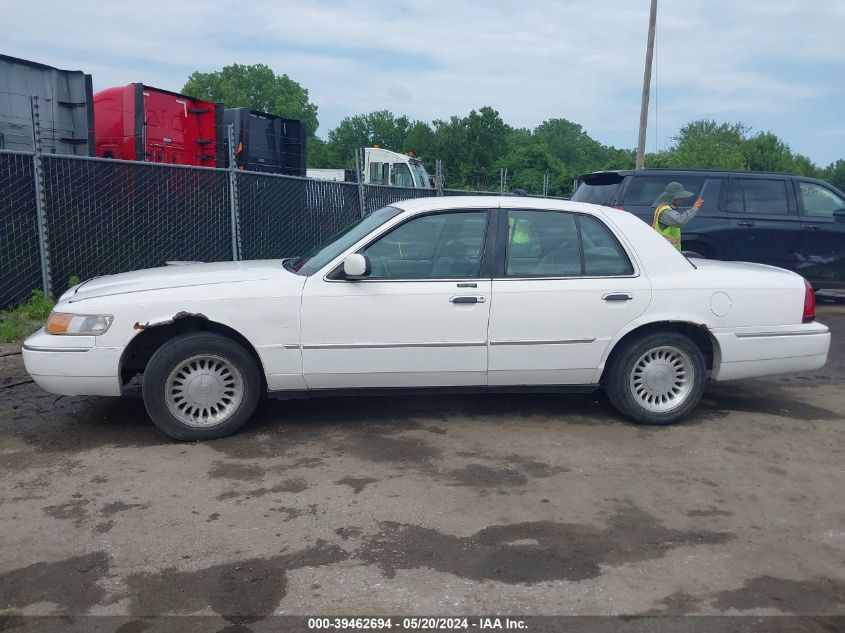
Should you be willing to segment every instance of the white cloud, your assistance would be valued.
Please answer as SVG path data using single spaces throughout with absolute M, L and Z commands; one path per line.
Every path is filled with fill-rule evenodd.
M 178 91 L 192 69 L 212 70 L 234 61 L 245 63 L 263 62 L 303 83 L 319 107 L 323 134 L 344 115 L 386 108 L 426 120 L 460 114 L 489 103 L 511 124 L 532 127 L 551 116 L 563 116 L 583 124 L 594 135 L 635 144 L 648 6 L 648 0 L 601 0 L 591 3 L 568 0 L 527 2 L 470 0 L 449 3 L 399 0 L 386 4 L 351 2 L 224 2 L 148 0 L 144 3 L 66 3 L 54 0 L 15 4 L 15 28 L 4 33 L 4 52 L 66 68 L 79 67 L 93 74 L 97 89 L 137 81 Z M 797 82 L 779 71 L 779 64 L 829 66 L 834 76 L 844 71 L 841 34 L 845 31 L 845 4 L 839 0 L 769 0 L 762 2 L 660 0 L 655 68 L 658 124 L 666 132 L 696 117 L 735 113 L 788 112 L 834 89 L 839 84 L 811 78 Z M 407 65 L 408 57 L 427 60 L 421 68 Z

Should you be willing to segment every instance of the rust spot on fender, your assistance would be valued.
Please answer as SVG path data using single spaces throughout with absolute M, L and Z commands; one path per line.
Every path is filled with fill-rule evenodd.
M 177 320 L 189 317 L 199 318 L 204 320 L 208 320 L 207 316 L 201 313 L 193 313 L 185 311 L 180 311 L 173 316 L 172 318 L 162 321 L 142 323 L 136 321 L 132 328 L 136 330 L 144 330 L 150 328 L 171 324 Z

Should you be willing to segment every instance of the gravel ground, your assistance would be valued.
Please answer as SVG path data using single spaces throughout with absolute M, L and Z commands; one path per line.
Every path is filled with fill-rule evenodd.
M 621 420 L 601 396 L 526 395 L 331 399 L 262 403 L 255 420 L 237 436 L 201 444 L 174 443 L 148 422 L 140 399 L 72 398 L 49 395 L 27 380 L 16 345 L 0 346 L 0 615 L 99 615 L 216 614 L 231 622 L 258 622 L 272 614 L 731 614 L 845 615 L 845 390 L 845 305 L 821 305 L 819 318 L 835 332 L 829 366 L 811 374 L 711 385 L 698 412 L 687 423 L 667 428 L 636 427 Z

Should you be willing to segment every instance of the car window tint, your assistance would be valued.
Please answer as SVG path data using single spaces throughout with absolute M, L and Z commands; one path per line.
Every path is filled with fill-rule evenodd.
M 401 163 L 393 163 L 393 170 L 394 180 L 393 185 L 403 187 L 412 187 L 414 186 L 412 177 L 408 165 Z
M 485 211 L 432 214 L 410 220 L 384 236 L 364 250 L 363 254 L 369 258 L 371 270 L 369 278 L 382 279 L 439 279 L 475 277 L 478 273 L 486 228 L 487 215 Z
M 597 204 L 606 206 L 612 204 L 615 195 L 620 185 L 619 183 L 605 184 L 590 184 L 585 182 L 580 184 L 571 199 L 574 201 Z
M 814 183 L 804 182 L 800 182 L 799 186 L 804 208 L 804 215 L 819 217 L 832 217 L 835 211 L 841 210 L 845 211 L 845 200 L 827 188 Z
M 743 196 L 745 213 L 754 214 L 766 214 L 787 215 L 789 211 L 786 184 L 785 180 L 751 179 L 739 179 Z M 729 207 L 732 211 L 734 207 Z
M 622 247 L 606 226 L 599 220 L 591 216 L 581 215 L 579 219 L 584 259 L 584 274 L 588 276 L 617 275 L 633 274 L 633 267 Z
M 733 213 L 740 213 L 744 211 L 743 191 L 741 182 L 737 179 L 732 179 L 729 184 L 727 196 L 727 211 Z
M 705 179 L 675 175 L 663 175 L 659 176 L 634 176 L 624 194 L 623 204 L 627 206 L 654 206 L 656 201 L 666 189 L 667 185 L 671 182 L 679 182 L 686 190 L 694 195 L 685 200 L 683 206 L 691 206 L 700 193 L 704 185 Z
M 570 213 L 539 211 L 509 211 L 508 216 L 508 242 L 506 276 L 514 277 L 576 276 L 581 274 L 581 259 L 575 215 Z

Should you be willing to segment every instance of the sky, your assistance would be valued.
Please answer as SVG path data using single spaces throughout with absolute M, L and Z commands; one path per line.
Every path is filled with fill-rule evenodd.
M 7 18 L 0 53 L 91 73 L 95 90 L 135 82 L 179 92 L 193 70 L 212 71 L 231 63 L 263 63 L 301 83 L 317 106 L 322 138 L 344 117 L 384 109 L 425 121 L 462 114 L 490 105 L 512 126 L 533 128 L 548 118 L 565 118 L 583 125 L 589 134 L 604 143 L 629 148 L 636 146 L 650 0 L 451 0 L 393 0 L 389 2 L 246 0 L 225 3 L 212 0 L 147 0 L 140 2 L 77 0 L 0 0 L 0 14 Z M 647 151 L 666 148 L 683 123 L 702 118 L 742 122 L 756 131 L 771 131 L 822 167 L 845 156 L 845 0 L 659 0 Z

